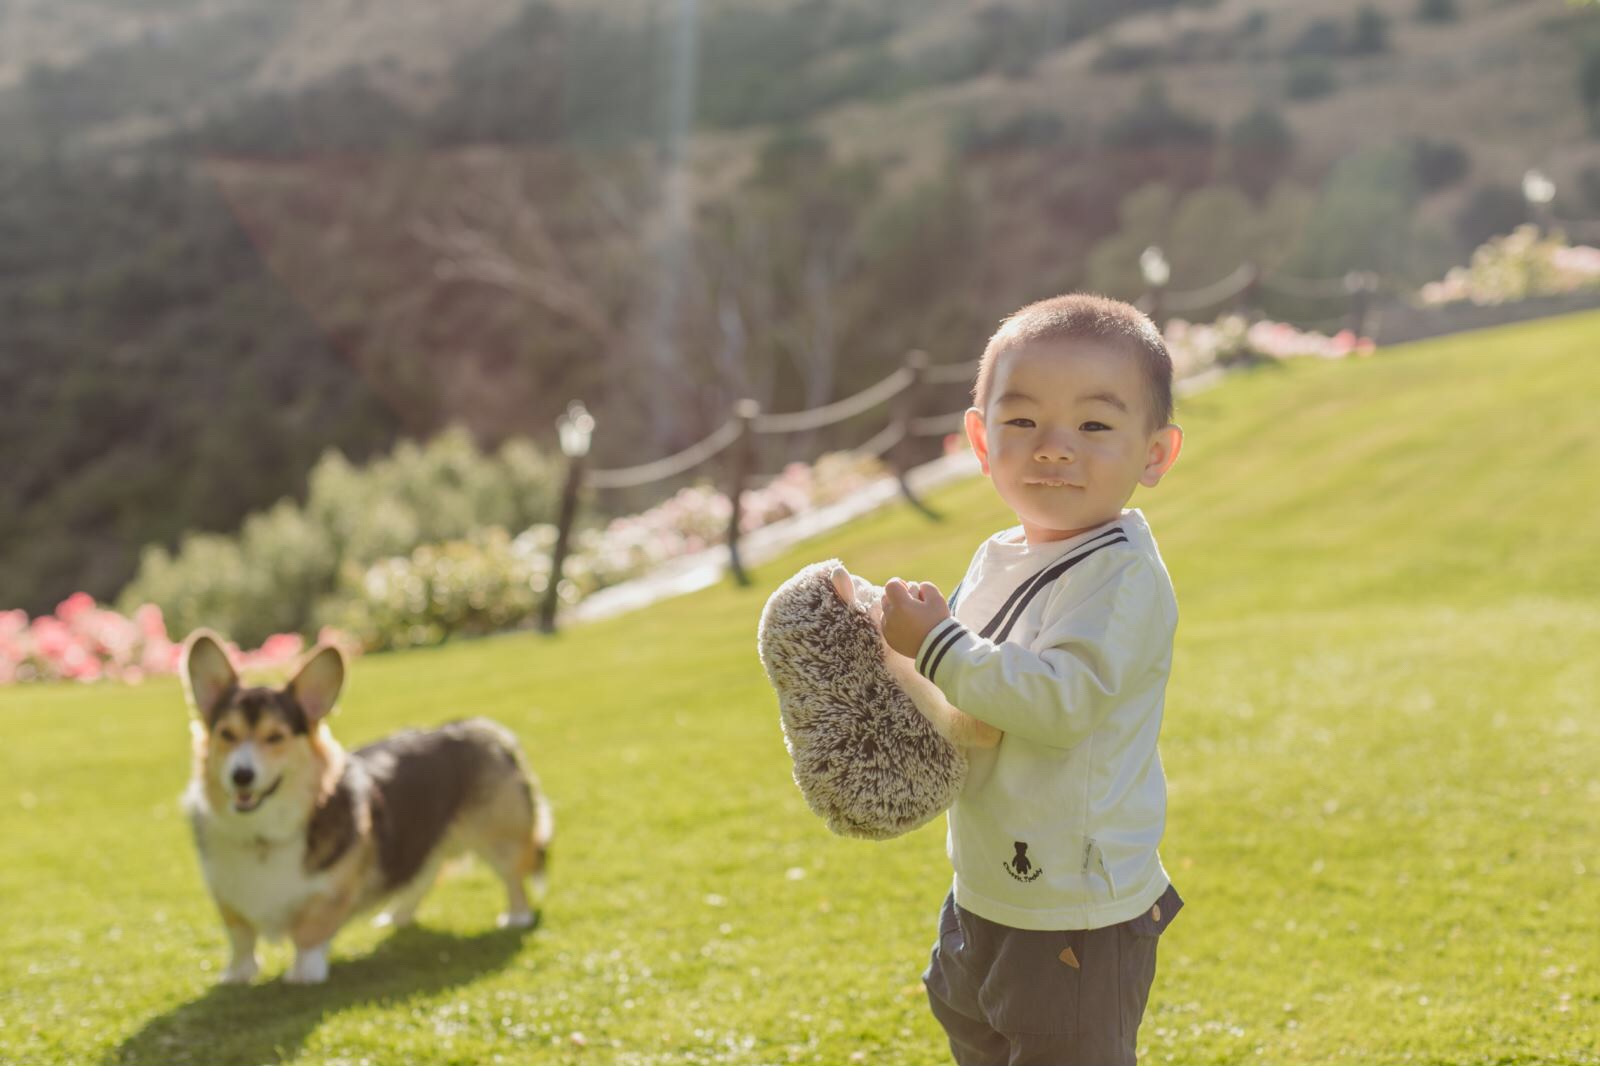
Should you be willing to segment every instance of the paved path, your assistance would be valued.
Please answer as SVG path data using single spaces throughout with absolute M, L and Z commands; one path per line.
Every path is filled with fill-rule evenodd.
M 589 622 L 632 611 L 666 598 L 683 595 L 718 583 L 728 568 L 729 554 L 725 544 L 670 561 L 642 577 L 597 591 L 562 614 L 564 624 Z M 741 561 L 750 568 L 779 555 L 795 545 L 836 528 L 902 497 L 894 477 L 885 477 L 835 502 L 767 525 L 741 538 Z M 981 473 L 972 453 L 963 451 L 910 470 L 907 481 L 919 496 L 948 483 Z

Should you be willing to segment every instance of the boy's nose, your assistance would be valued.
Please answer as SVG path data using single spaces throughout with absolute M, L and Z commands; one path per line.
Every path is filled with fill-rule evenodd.
M 1072 448 L 1064 442 L 1046 442 L 1037 449 L 1035 456 L 1036 461 L 1049 463 L 1058 462 L 1072 462 L 1074 457 Z

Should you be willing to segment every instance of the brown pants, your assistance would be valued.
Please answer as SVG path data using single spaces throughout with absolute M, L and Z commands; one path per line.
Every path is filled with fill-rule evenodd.
M 1026 931 L 994 923 L 960 908 L 951 896 L 946 899 L 940 917 L 939 936 L 923 979 L 934 1016 L 944 1028 L 958 1066 L 1134 1066 L 1137 1033 L 1155 974 L 1157 939 L 1183 903 L 1170 885 L 1152 909 L 1126 922 L 1094 930 Z

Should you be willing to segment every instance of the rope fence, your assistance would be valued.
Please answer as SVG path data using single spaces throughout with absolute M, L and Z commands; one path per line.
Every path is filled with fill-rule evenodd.
M 910 367 L 903 367 L 882 381 L 852 396 L 822 407 L 800 412 L 756 416 L 751 427 L 753 432 L 766 435 L 807 432 L 839 423 L 864 413 L 898 395 L 913 385 L 914 375 Z
M 913 494 L 906 477 L 919 441 L 962 431 L 966 407 L 938 416 L 921 414 L 931 397 L 954 385 L 971 386 L 979 360 L 933 366 L 925 352 L 911 351 L 899 369 L 857 393 L 822 406 L 794 412 L 766 413 L 751 399 L 737 401 L 728 419 L 703 439 L 674 454 L 644 464 L 612 469 L 587 469 L 586 462 L 594 420 L 575 402 L 559 422 L 562 449 L 570 461 L 561 500 L 551 575 L 540 611 L 540 629 L 554 632 L 562 570 L 583 490 L 625 490 L 665 482 L 719 459 L 732 508 L 727 529 L 730 568 L 737 583 L 750 584 L 738 553 L 743 491 L 761 486 L 767 478 L 755 472 L 755 438 L 809 433 L 854 420 L 887 406 L 888 420 L 881 430 L 850 450 L 854 454 L 882 459 L 896 478 L 904 499 L 933 520 L 941 517 Z M 1345 300 L 1344 314 L 1316 325 L 1344 325 L 1364 336 L 1379 277 L 1362 271 L 1335 278 L 1301 278 L 1279 273 L 1266 276 L 1247 262 L 1222 279 L 1194 290 L 1172 291 L 1154 283 L 1137 304 L 1162 326 L 1171 312 L 1186 313 L 1229 305 L 1246 312 L 1255 307 L 1264 288 L 1298 300 Z
M 645 464 L 626 468 L 590 471 L 586 477 L 587 486 L 598 489 L 616 489 L 636 487 L 670 479 L 689 471 L 722 453 L 740 437 L 741 428 L 736 419 L 730 419 L 706 438 L 675 455 Z

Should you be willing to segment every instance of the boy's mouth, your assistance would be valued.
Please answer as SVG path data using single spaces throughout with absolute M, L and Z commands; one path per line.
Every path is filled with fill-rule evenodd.
M 1030 478 L 1025 480 L 1025 485 L 1050 488 L 1082 488 L 1062 478 Z
M 239 788 L 234 791 L 233 808 L 237 813 L 248 813 L 256 809 L 277 790 L 283 780 L 281 775 L 271 786 L 264 790 L 256 790 L 248 788 Z

